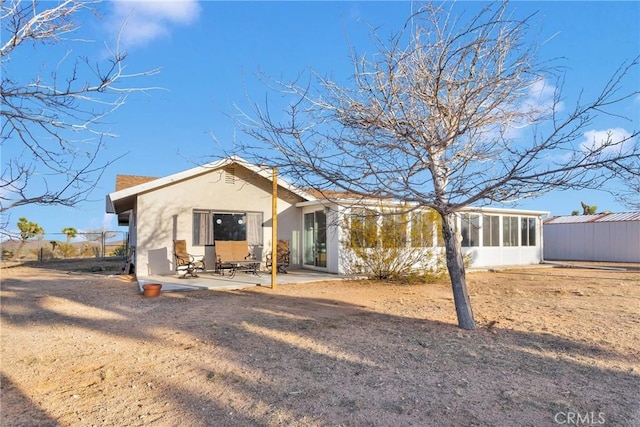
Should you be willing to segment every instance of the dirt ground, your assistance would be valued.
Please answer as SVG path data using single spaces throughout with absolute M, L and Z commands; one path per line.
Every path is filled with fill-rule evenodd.
M 468 273 L 467 277 L 478 331 L 458 330 L 449 283 L 407 285 L 360 281 L 342 281 L 237 290 L 162 293 L 158 298 L 143 298 L 133 277 L 73 271 L 65 265 L 46 268 L 18 267 L 1 269 L 1 426 L 544 426 L 565 425 L 640 426 L 640 265 L 627 271 L 578 268 L 538 268 Z

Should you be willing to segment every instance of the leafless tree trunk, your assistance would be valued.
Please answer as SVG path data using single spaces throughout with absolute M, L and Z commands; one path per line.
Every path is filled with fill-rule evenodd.
M 475 329 L 475 322 L 466 283 L 465 267 L 460 240 L 456 231 L 456 218 L 454 212 L 442 217 L 442 225 L 446 251 L 447 267 L 451 280 L 456 311 L 459 326 L 464 329 Z
M 65 0 L 57 2 L 45 2 L 8 0 L 0 3 L 0 19 L 2 23 L 2 41 L 0 47 L 2 66 L 0 119 L 2 123 L 0 142 L 3 150 L 2 175 L 0 179 L 0 213 L 26 204 L 61 205 L 71 206 L 86 198 L 107 166 L 115 160 L 99 163 L 98 154 L 103 149 L 106 137 L 116 136 L 100 129 L 101 120 L 124 104 L 131 93 L 151 89 L 130 86 L 123 83 L 139 77 L 155 74 L 157 70 L 128 74 L 123 71 L 126 53 L 109 49 L 109 58 L 94 65 L 89 58 L 79 57 L 74 59 L 71 50 L 64 54 L 48 76 L 40 74 L 41 65 L 34 61 L 33 73 L 25 73 L 24 63 L 19 70 L 11 68 L 11 62 L 23 55 L 33 55 L 33 48 L 41 48 L 46 45 L 61 45 L 66 42 L 78 44 L 84 41 L 71 38 L 79 27 L 78 21 L 80 13 L 91 13 L 96 1 Z M 67 182 L 60 187 L 54 188 L 47 183 L 46 176 L 63 175 Z
M 624 80 L 639 61 L 636 57 L 618 68 L 593 101 L 580 100 L 571 108 L 561 96 L 562 75 L 552 65 L 538 60 L 536 44 L 527 44 L 525 36 L 532 17 L 516 19 L 508 13 L 508 3 L 494 3 L 486 7 L 466 21 L 431 3 L 410 17 L 403 31 L 387 40 L 377 39 L 377 52 L 371 55 L 352 55 L 354 72 L 352 82 L 342 84 L 312 73 L 308 83 L 275 81 L 264 77 L 272 88 L 289 99 L 286 112 L 272 113 L 272 103 L 255 104 L 251 112 L 240 110 L 238 121 L 250 138 L 240 148 L 245 156 L 257 162 L 275 165 L 297 184 L 325 190 L 341 190 L 364 197 L 389 198 L 430 208 L 442 215 L 448 265 L 460 328 L 475 329 L 467 291 L 461 245 L 455 234 L 455 214 L 465 207 L 513 202 L 559 189 L 611 188 L 614 179 L 637 177 L 640 171 L 632 166 L 639 158 L 637 130 L 617 139 L 611 134 L 600 140 L 582 142 L 596 114 L 607 114 L 609 108 L 634 96 L 638 92 L 620 93 Z

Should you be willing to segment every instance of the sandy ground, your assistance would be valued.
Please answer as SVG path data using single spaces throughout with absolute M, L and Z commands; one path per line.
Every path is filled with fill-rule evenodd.
M 109 276 L 105 273 L 69 272 L 63 265 L 56 268 L 2 268 L 1 311 L 1 426 L 539 426 L 572 425 L 640 426 L 640 266 L 627 271 L 574 268 L 542 268 L 471 273 L 467 275 L 478 331 L 458 330 L 449 283 L 406 285 L 359 281 L 331 282 L 238 290 L 163 293 L 159 298 L 143 298 L 131 276 Z

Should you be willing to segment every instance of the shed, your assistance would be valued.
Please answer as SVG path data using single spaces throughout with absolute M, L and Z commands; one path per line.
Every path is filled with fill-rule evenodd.
M 592 215 L 557 216 L 546 219 L 543 226 L 544 238 L 544 259 L 551 260 L 598 261 L 611 262 L 640 262 L 640 212 L 625 212 L 623 213 L 607 213 Z

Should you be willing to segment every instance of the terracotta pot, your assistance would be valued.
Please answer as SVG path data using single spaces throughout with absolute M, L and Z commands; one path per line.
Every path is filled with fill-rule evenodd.
M 145 297 L 156 297 L 160 295 L 162 284 L 152 283 L 154 284 L 146 284 L 142 286 L 143 290 L 143 293 Z

